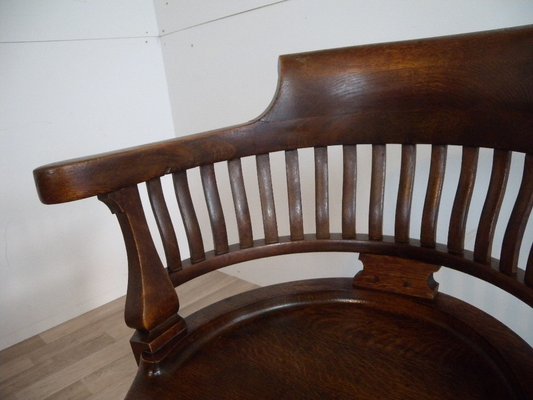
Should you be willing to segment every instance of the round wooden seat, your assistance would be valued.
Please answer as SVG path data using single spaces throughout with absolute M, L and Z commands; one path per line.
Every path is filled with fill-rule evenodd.
M 165 394 L 174 394 L 169 398 L 200 399 L 480 399 L 510 399 L 529 398 L 522 391 L 523 377 L 517 376 L 513 370 L 527 371 L 529 346 L 490 316 L 454 298 L 441 294 L 432 302 L 377 292 L 352 289 L 352 279 L 339 278 L 288 283 L 259 289 L 233 297 L 194 314 L 187 321 L 189 330 L 172 351 L 172 355 L 154 371 L 152 379 L 145 378 L 150 362 L 142 362 L 138 379 L 134 382 L 128 398 L 163 398 Z M 496 348 L 504 336 L 507 348 L 504 353 Z M 481 333 L 476 328 L 482 325 L 486 326 Z

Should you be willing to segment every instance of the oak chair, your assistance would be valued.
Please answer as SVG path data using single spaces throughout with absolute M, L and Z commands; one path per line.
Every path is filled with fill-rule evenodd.
M 440 292 L 432 274 L 444 265 L 497 286 L 532 307 L 533 303 L 533 251 L 529 248 L 526 265 L 517 265 L 533 201 L 533 26 L 456 36 L 340 49 L 281 56 L 279 88 L 269 109 L 257 119 L 241 125 L 95 156 L 47 165 L 33 171 L 41 200 L 48 205 L 96 196 L 118 217 L 126 245 L 129 273 L 125 321 L 135 332 L 130 342 L 140 369 L 126 398 L 130 399 L 533 399 L 533 349 L 506 326 L 473 306 Z M 353 278 L 328 278 L 285 283 L 253 290 L 211 305 L 185 319 L 181 317 L 175 287 L 210 271 L 244 261 L 284 254 L 306 252 L 358 252 L 365 268 Z M 437 243 L 437 225 L 449 146 L 461 146 L 462 158 L 446 243 Z M 465 249 L 465 231 L 476 180 L 479 149 L 491 149 L 492 168 L 472 250 Z M 393 235 L 384 235 L 384 201 L 387 153 L 389 144 L 401 145 L 401 163 Z M 328 147 L 342 147 L 342 191 L 338 195 L 341 212 L 341 232 L 332 232 L 328 178 Z M 299 156 L 304 148 L 314 152 L 314 230 L 305 229 Z M 523 159 L 523 170 L 510 218 L 500 222 L 499 214 L 504 196 L 512 196 L 506 185 L 512 158 Z M 189 248 L 179 248 L 175 226 L 161 181 L 170 174 Z M 358 182 L 363 174 L 371 174 L 367 230 L 356 229 Z M 280 235 L 273 180 L 286 180 L 289 233 Z M 431 145 L 429 176 L 423 193 L 414 193 L 418 146 Z M 248 200 L 243 158 L 255 158 L 260 205 L 255 210 Z M 233 198 L 221 197 L 214 164 L 226 163 Z M 226 201 L 233 203 L 238 243 L 228 243 Z M 285 177 L 272 176 L 270 157 L 274 152 L 285 152 Z M 144 213 L 153 213 L 164 250 L 163 258 L 158 253 Z M 411 206 L 414 196 L 425 198 L 420 226 L 412 227 Z M 205 228 L 198 215 L 204 208 L 209 217 L 213 249 L 206 252 Z M 371 148 L 371 163 L 365 168 L 357 168 L 358 153 L 364 145 Z M 192 185 L 202 185 L 206 207 L 198 207 L 190 193 Z M 498 222 L 505 225 L 501 253 L 492 244 Z M 251 222 L 255 213 L 262 215 L 263 237 L 254 236 Z M 144 210 L 138 189 L 145 184 L 151 206 Z M 191 183 L 191 170 L 199 167 L 201 183 Z M 419 231 L 419 240 L 409 233 Z

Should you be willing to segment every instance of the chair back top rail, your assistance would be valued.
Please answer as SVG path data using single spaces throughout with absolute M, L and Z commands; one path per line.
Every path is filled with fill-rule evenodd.
M 385 144 L 390 143 L 411 144 L 457 145 L 533 153 L 533 26 L 464 35 L 355 47 L 281 56 L 279 63 L 279 79 L 277 92 L 270 106 L 260 117 L 246 124 L 113 152 L 51 164 L 35 169 L 34 175 L 41 200 L 48 204 L 65 202 L 107 193 L 161 176 L 199 166 L 258 154 L 309 147 L 323 147 L 332 145 Z
M 533 203 L 533 26 L 431 39 L 364 46 L 281 56 L 278 90 L 269 108 L 260 117 L 246 124 L 99 155 L 46 165 L 33 171 L 41 200 L 45 203 L 59 203 L 98 195 L 118 216 L 126 242 L 132 287 L 153 287 L 143 276 L 157 274 L 153 285 L 172 298 L 172 284 L 177 285 L 209 271 L 246 260 L 280 254 L 315 251 L 349 251 L 403 257 L 438 265 L 445 265 L 493 283 L 533 306 L 533 249 L 524 270 L 518 268 L 519 253 Z M 480 148 L 494 149 L 491 176 L 479 222 L 473 251 L 465 250 L 465 230 L 475 183 Z M 449 145 L 462 145 L 462 160 L 446 244 L 437 243 L 437 229 Z M 526 153 L 521 181 L 503 237 L 501 260 L 494 259 L 492 245 L 509 174 L 512 152 Z M 394 238 L 383 233 L 387 144 L 402 144 L 400 182 L 397 196 Z M 413 240 L 410 233 L 417 144 L 431 144 L 431 161 L 420 227 L 420 241 Z M 314 148 L 315 202 L 315 234 L 304 229 L 298 150 L 302 148 Z M 372 144 L 372 161 L 369 167 L 370 185 L 367 233 L 356 231 L 356 214 L 358 145 Z M 331 232 L 328 146 L 342 145 L 343 163 L 342 192 L 342 232 Z M 284 150 L 290 235 L 279 232 L 274 195 L 270 153 Z M 253 235 L 250 216 L 259 214 L 248 205 L 241 158 L 255 156 L 264 238 L 259 240 Z M 226 160 L 240 243 L 230 244 L 214 164 Z M 172 173 L 176 198 L 188 243 L 190 259 L 183 261 L 159 177 Z M 206 251 L 201 226 L 193 200 L 187 170 L 199 167 L 213 242 L 214 251 Z M 145 294 L 131 299 L 130 326 L 147 332 L 164 323 L 169 313 L 145 312 Z M 148 195 L 164 249 L 167 275 L 155 248 L 136 185 L 146 181 Z M 156 297 L 159 290 L 142 289 Z M 169 308 L 179 307 L 176 297 Z

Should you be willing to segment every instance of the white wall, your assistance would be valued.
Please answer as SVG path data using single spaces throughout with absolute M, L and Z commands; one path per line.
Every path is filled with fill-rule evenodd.
M 78 1 L 57 0 L 47 1 L 0 0 L 0 11 L 0 181 L 2 185 L 0 201 L 0 349 L 10 345 L 123 295 L 126 287 L 126 258 L 117 223 L 103 204 L 94 199 L 56 206 L 43 206 L 37 198 L 31 169 L 45 163 L 168 138 L 174 134 L 153 4 L 150 0 Z
M 499 28 L 533 23 L 533 2 L 525 0 L 432 0 L 375 1 L 353 0 L 292 0 L 257 6 L 254 1 L 248 2 L 234 0 L 223 2 L 229 7 L 212 15 L 209 1 L 155 1 L 175 127 L 178 135 L 208 130 L 247 121 L 259 115 L 268 105 L 275 91 L 277 76 L 277 57 L 281 54 L 370 43 L 436 36 Z M 474 285 L 473 280 L 458 273 L 438 272 L 442 290 L 461 297 L 495 315 L 533 343 L 533 312 L 523 303 L 517 302 L 512 314 L 507 311 L 513 302 L 506 294 L 487 285 Z M 302 255 L 295 264 L 281 257 L 270 260 L 268 269 L 253 268 L 248 264 L 227 268 L 228 272 L 259 284 L 329 274 L 351 276 L 356 268 L 353 255 Z M 455 149 L 449 149 L 451 170 L 447 172 L 446 185 L 452 186 L 458 179 L 460 155 Z M 454 191 L 445 190 L 446 195 L 440 215 L 449 217 Z M 476 190 L 472 208 L 479 213 L 482 202 L 482 191 Z M 423 198 L 414 200 L 414 223 L 419 216 Z M 533 227 L 530 223 L 524 246 L 528 250 L 533 239 Z M 469 221 L 467 243 L 472 244 L 476 225 Z M 447 225 L 439 224 L 438 238 L 445 241 Z M 481 154 L 481 171 L 490 160 L 490 154 Z M 223 196 L 230 196 L 224 180 L 220 187 Z M 520 159 L 512 164 L 515 172 L 520 176 Z M 397 174 L 391 166 L 387 176 L 397 180 Z M 202 196 L 199 189 L 192 195 L 201 204 Z M 209 241 L 209 221 L 203 220 L 206 235 Z M 261 223 L 254 225 L 254 232 L 261 236 Z M 516 177 L 509 183 L 515 191 L 519 182 Z M 333 186 L 338 175 L 335 171 L 329 174 Z M 392 191 L 387 193 L 386 202 L 395 201 Z M 390 217 L 385 226 L 385 232 L 392 232 Z M 507 203 L 501 217 L 508 215 L 511 205 Z M 478 181 L 487 183 L 488 176 L 486 172 Z M 429 154 L 423 152 L 419 156 L 427 161 Z M 252 192 L 250 202 L 259 202 Z M 276 206 L 284 202 L 283 194 L 280 199 Z M 283 193 L 283 182 L 278 188 Z M 310 177 L 304 172 L 304 180 Z M 304 186 L 303 190 L 313 190 Z

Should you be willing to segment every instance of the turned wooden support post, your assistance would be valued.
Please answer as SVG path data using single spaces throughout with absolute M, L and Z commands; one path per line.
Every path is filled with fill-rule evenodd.
M 141 355 L 144 351 L 153 354 L 186 329 L 184 320 L 178 316 L 179 304 L 178 298 L 167 272 L 163 266 L 155 248 L 145 217 L 137 186 L 131 186 L 99 197 L 117 217 L 125 240 L 128 259 L 128 285 L 126 298 L 125 317 L 126 325 L 137 330 L 131 340 L 132 349 L 138 363 Z
M 433 273 L 439 270 L 440 266 L 404 259 L 398 257 L 368 254 L 361 254 L 359 259 L 363 262 L 363 270 L 356 274 L 353 285 L 357 288 L 371 289 L 396 293 L 416 297 L 430 299 L 434 299 L 438 292 L 438 284 L 433 278 Z

